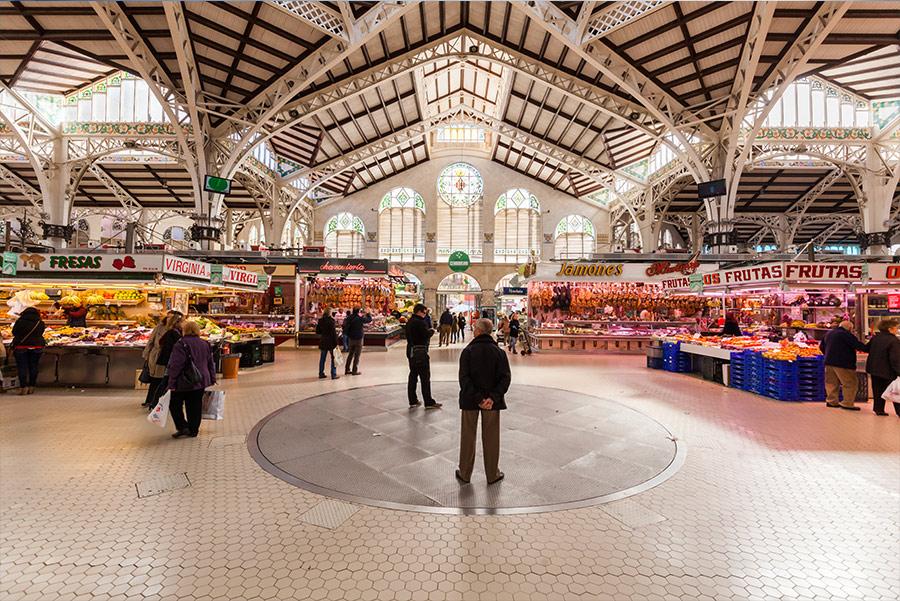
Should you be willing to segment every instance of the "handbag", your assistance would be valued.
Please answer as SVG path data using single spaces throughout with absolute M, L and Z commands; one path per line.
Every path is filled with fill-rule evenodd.
M 176 391 L 190 391 L 198 389 L 202 384 L 202 376 L 194 363 L 189 347 L 183 341 L 179 341 L 185 351 L 187 360 L 181 372 L 176 379 Z
M 152 380 L 149 369 L 148 361 L 145 361 L 142 367 L 141 372 L 138 378 L 138 382 L 145 384 L 151 384 Z

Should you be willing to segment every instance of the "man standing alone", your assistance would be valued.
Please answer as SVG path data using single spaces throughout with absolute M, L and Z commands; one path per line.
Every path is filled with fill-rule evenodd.
M 440 329 L 439 338 L 439 346 L 444 345 L 450 345 L 450 338 L 452 330 L 453 317 L 448 308 L 445 308 L 445 310 L 441 315 L 439 319 L 439 325 Z
M 511 382 L 511 374 L 507 357 L 491 335 L 492 323 L 490 319 L 478 319 L 474 325 L 474 338 L 462 352 L 460 357 L 459 376 L 460 391 L 459 402 L 462 417 L 460 447 L 459 467 L 456 471 L 456 478 L 465 484 L 470 481 L 476 454 L 476 435 L 479 414 L 482 422 L 482 440 L 485 474 L 489 485 L 503 480 L 504 475 L 499 469 L 500 433 L 499 411 L 506 409 L 505 396 Z
M 827 406 L 853 411 L 860 411 L 854 404 L 858 389 L 858 378 L 856 370 L 857 362 L 856 351 L 866 352 L 866 348 L 852 332 L 852 323 L 845 320 L 828 332 L 819 345 L 824 355 L 825 370 L 826 402 Z M 843 400 L 839 402 L 839 392 L 843 392 Z
M 432 398 L 430 384 L 430 359 L 428 353 L 429 342 L 434 333 L 433 329 L 428 327 L 425 320 L 426 308 L 422 303 L 415 305 L 413 313 L 406 326 L 407 348 L 407 356 L 409 364 L 408 395 L 408 401 L 411 408 L 420 405 L 416 395 L 417 380 L 421 380 L 422 394 L 426 409 L 436 409 L 443 406 Z
M 346 317 L 344 324 L 344 330 L 347 338 L 348 354 L 345 365 L 345 375 L 361 375 L 358 370 L 361 353 L 363 345 L 364 333 L 364 326 L 372 321 L 371 315 L 367 312 L 364 316 L 360 315 L 360 310 L 358 307 L 353 309 L 352 313 Z

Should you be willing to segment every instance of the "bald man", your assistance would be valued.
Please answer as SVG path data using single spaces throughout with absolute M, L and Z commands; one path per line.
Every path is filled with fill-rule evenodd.
M 857 365 L 857 351 L 865 351 L 866 347 L 852 332 L 853 327 L 851 322 L 844 320 L 826 334 L 819 346 L 824 355 L 825 371 L 826 403 L 827 407 L 840 408 L 851 411 L 860 411 L 859 407 L 854 405 L 857 394 L 859 383 L 856 369 Z M 838 398 L 842 391 L 842 401 Z
M 473 328 L 475 337 L 461 353 L 459 369 L 461 428 L 459 467 L 456 471 L 456 478 L 467 485 L 470 481 L 476 454 L 476 436 L 479 415 L 482 423 L 482 440 L 485 474 L 489 485 L 503 480 L 504 474 L 499 470 L 500 426 L 499 412 L 506 409 L 505 396 L 511 382 L 511 374 L 507 357 L 491 334 L 493 325 L 490 319 L 477 319 Z

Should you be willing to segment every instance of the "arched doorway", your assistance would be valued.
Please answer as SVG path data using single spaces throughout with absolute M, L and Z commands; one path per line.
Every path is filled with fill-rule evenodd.
M 495 288 L 495 296 L 498 313 L 509 315 L 514 312 L 521 314 L 525 312 L 527 300 L 526 284 L 518 273 L 513 272 L 506 275 L 500 279 Z
M 454 273 L 445 277 L 437 287 L 437 302 L 436 311 L 438 315 L 445 308 L 450 308 L 453 312 L 465 311 L 470 312 L 479 308 L 481 304 L 481 286 L 475 278 L 465 273 Z

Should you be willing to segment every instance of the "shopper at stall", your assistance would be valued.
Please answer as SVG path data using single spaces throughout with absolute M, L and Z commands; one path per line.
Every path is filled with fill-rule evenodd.
M 877 326 L 878 332 L 867 344 L 868 352 L 866 371 L 870 376 L 872 384 L 873 408 L 875 415 L 886 416 L 884 393 L 887 388 L 896 378 L 900 377 L 900 341 L 897 337 L 898 328 L 900 321 L 892 319 L 887 319 L 879 322 Z M 895 413 L 900 418 L 900 403 L 892 402 Z
M 498 341 L 502 339 L 503 341 L 507 341 L 509 336 L 509 319 L 505 314 L 501 314 L 498 327 Z
M 450 345 L 450 337 L 452 330 L 453 317 L 448 308 L 445 308 L 439 319 L 440 332 L 439 339 L 439 347 L 443 345 Z
M 739 324 L 734 314 L 730 313 L 726 315 L 723 329 L 721 335 L 733 337 L 743 335 Z
M 348 352 L 345 364 L 345 375 L 361 375 L 358 370 L 360 358 L 364 340 L 364 326 L 374 320 L 368 311 L 363 315 L 360 314 L 360 308 L 354 308 L 352 312 L 345 319 L 344 326 L 344 330 L 348 340 Z
M 460 444 L 459 467 L 456 471 L 456 478 L 465 484 L 470 482 L 476 455 L 476 438 L 478 419 L 480 414 L 482 427 L 482 441 L 485 474 L 489 485 L 504 479 L 504 474 L 499 470 L 500 432 L 499 411 L 506 409 L 505 396 L 511 382 L 511 373 L 507 357 L 491 335 L 493 325 L 489 319 L 478 319 L 474 325 L 474 338 L 461 353 L 459 368 L 459 381 L 460 387 L 459 402 L 462 418 Z
M 463 313 L 458 314 L 459 337 L 460 341 L 465 341 L 465 337 L 466 319 Z
M 160 350 L 155 363 L 162 368 L 163 373 L 168 365 L 175 345 L 182 337 L 181 330 L 181 323 L 183 320 L 183 314 L 177 311 L 173 311 L 169 323 L 168 329 L 162 336 L 160 343 Z M 164 385 L 160 391 L 159 397 L 165 389 Z
M 67 326 L 72 327 L 87 327 L 86 318 L 88 311 L 86 307 L 82 305 L 76 306 L 63 306 L 56 302 L 53 307 L 61 308 L 67 322 Z
M 11 345 L 16 362 L 19 380 L 19 394 L 22 395 L 34 393 L 37 381 L 39 364 L 46 343 L 43 335 L 46 327 L 41 317 L 39 310 L 33 307 L 28 307 L 22 311 L 12 328 L 13 339 Z
M 338 335 L 335 321 L 329 309 L 325 309 L 322 317 L 317 321 L 316 332 L 319 336 L 319 347 L 320 351 L 319 368 L 319 378 L 323 379 L 327 377 L 325 373 L 325 366 L 327 357 L 330 356 L 331 360 L 331 379 L 338 379 L 334 355 L 334 351 L 338 344 Z
M 159 398 L 163 393 L 165 388 L 162 384 L 165 376 L 165 366 L 157 363 L 162 347 L 162 340 L 164 336 L 176 323 L 174 311 L 169 311 L 150 333 L 147 344 L 142 352 L 142 356 L 146 364 L 149 379 L 147 392 L 143 406 L 152 409 L 156 404 Z
M 454 343 L 458 342 L 459 334 L 459 318 L 458 314 L 456 315 L 452 315 L 451 332 L 451 342 Z
M 171 392 L 169 411 L 172 417 L 176 431 L 172 438 L 193 437 L 198 436 L 202 413 L 202 402 L 204 390 L 216 383 L 215 370 L 211 346 L 200 337 L 200 327 L 195 321 L 186 320 L 181 323 L 182 338 L 174 345 L 168 365 L 168 388 Z
M 510 318 L 508 328 L 509 328 L 508 343 L 508 348 L 509 352 L 515 353 L 516 345 L 520 330 L 520 325 L 517 313 L 513 313 Z
M 415 407 L 421 404 L 417 397 L 416 391 L 417 381 L 421 381 L 422 395 L 426 409 L 436 409 L 442 407 L 441 403 L 436 402 L 431 396 L 430 377 L 430 359 L 428 353 L 429 342 L 434 333 L 434 329 L 428 327 L 425 320 L 426 310 L 425 306 L 421 304 L 416 304 L 411 317 L 406 326 L 407 347 L 406 351 L 409 365 L 408 392 L 408 402 L 410 407 Z
M 845 320 L 829 331 L 821 342 L 820 347 L 824 355 L 825 370 L 826 402 L 827 406 L 854 411 L 860 411 L 854 404 L 858 389 L 858 379 L 856 369 L 857 362 L 856 351 L 866 351 L 866 346 L 858 340 L 852 332 L 852 324 Z M 842 393 L 843 400 L 839 401 L 839 393 Z

